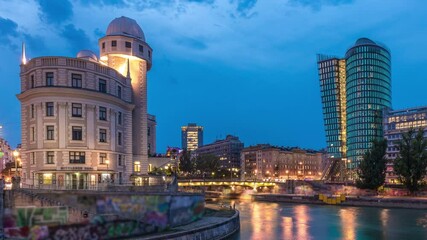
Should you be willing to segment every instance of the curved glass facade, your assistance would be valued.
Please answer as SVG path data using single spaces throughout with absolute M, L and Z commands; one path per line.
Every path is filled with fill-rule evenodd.
M 347 122 L 347 156 L 351 163 L 350 168 L 357 167 L 362 158 L 365 151 L 371 147 L 371 141 L 375 138 L 383 138 L 382 121 L 382 110 L 386 107 L 391 107 L 391 72 L 390 55 L 389 51 L 386 47 L 365 38 L 358 39 L 355 45 L 346 52 L 346 92 L 347 104 L 346 108 Z

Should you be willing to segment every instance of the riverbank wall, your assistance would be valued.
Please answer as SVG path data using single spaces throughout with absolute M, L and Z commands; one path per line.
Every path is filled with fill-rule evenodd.
M 163 239 L 174 240 L 194 240 L 192 239 L 205 240 L 214 239 L 218 240 L 227 239 L 236 233 L 240 230 L 240 214 L 236 209 L 231 217 L 204 217 L 200 220 L 186 226 L 183 226 L 172 230 L 177 232 L 168 233 L 164 233 L 159 235 L 153 236 L 145 236 L 144 239 L 149 240 L 159 240 Z
M 374 197 L 376 196 L 368 197 L 364 197 L 346 196 L 344 201 L 340 201 L 340 203 L 333 203 L 335 204 L 326 203 L 319 199 L 319 195 L 307 195 L 285 194 L 253 194 L 252 199 L 256 201 L 281 202 L 307 204 L 333 205 L 338 206 L 352 206 L 369 207 L 392 208 L 399 208 L 420 209 L 427 210 L 427 198 L 405 197 Z

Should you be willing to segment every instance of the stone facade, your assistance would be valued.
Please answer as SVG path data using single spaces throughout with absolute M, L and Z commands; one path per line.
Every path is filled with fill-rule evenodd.
M 27 62 L 23 60 L 21 67 L 21 93 L 17 95 L 21 103 L 22 147 L 23 184 L 35 186 L 40 185 L 55 185 L 60 188 L 69 189 L 84 189 L 103 182 L 123 183 L 130 181 L 137 181 L 138 177 L 147 173 L 148 159 L 147 138 L 147 81 L 146 74 L 151 66 L 151 56 L 152 50 L 146 42 L 141 30 L 134 20 L 122 17 L 112 21 L 107 30 L 107 35 L 99 40 L 101 56 L 100 61 L 92 52 L 85 50 L 78 53 L 77 58 L 59 57 L 42 57 L 34 58 Z M 141 31 L 134 34 L 127 29 L 137 29 Z
M 242 179 L 247 180 L 259 180 L 282 181 L 289 179 L 319 179 L 322 172 L 322 152 L 311 150 L 305 150 L 297 148 L 288 148 L 271 146 L 267 144 L 254 145 L 243 149 L 241 153 L 241 159 Z

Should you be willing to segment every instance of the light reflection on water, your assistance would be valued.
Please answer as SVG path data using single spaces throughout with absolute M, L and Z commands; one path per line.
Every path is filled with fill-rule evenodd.
M 247 200 L 239 200 L 237 201 L 232 201 L 231 205 L 235 204 L 240 213 L 241 228 L 240 233 L 231 239 L 252 239 L 270 240 L 279 239 L 294 239 L 298 240 L 315 239 L 342 239 L 351 240 L 358 239 L 427 239 L 427 211 L 406 209 L 391 209 L 331 206 L 259 202 L 254 202 Z

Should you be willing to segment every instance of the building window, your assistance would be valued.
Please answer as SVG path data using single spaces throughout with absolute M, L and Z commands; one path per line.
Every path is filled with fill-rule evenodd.
M 143 53 L 144 48 L 143 47 L 142 45 L 139 45 L 139 52 L 142 53 Z
M 149 126 L 147 129 L 147 136 L 150 136 L 151 134 L 151 128 Z
M 72 74 L 72 87 L 75 88 L 82 88 L 82 75 L 80 74 Z
M 148 51 L 148 55 L 151 60 L 151 51 Z
M 31 111 L 30 109 L 31 114 L 31 118 L 34 118 L 35 116 L 35 108 L 34 104 L 31 104 Z
M 46 131 L 47 129 L 46 135 L 46 139 L 49 140 L 54 140 L 54 126 L 50 125 L 48 126 L 46 126 Z
M 35 86 L 35 84 L 34 75 L 31 75 L 30 86 L 30 88 L 34 88 Z
M 55 85 L 53 83 L 54 77 L 54 73 L 52 72 L 46 72 L 46 86 L 51 86 Z
M 112 48 L 113 47 L 116 47 L 117 45 L 117 41 L 115 40 L 114 39 L 111 43 Z
M 117 141 L 118 141 L 118 145 L 122 145 L 122 133 L 120 132 L 118 132 L 118 136 Z
M 30 162 L 31 164 L 35 164 L 35 154 L 36 153 L 32 152 L 30 154 Z
M 107 142 L 107 130 L 105 129 L 100 129 L 99 132 L 99 142 L 105 142 L 103 143 Z
M 105 120 L 107 120 L 107 111 L 105 107 L 99 107 L 99 120 L 107 121 Z
M 122 88 L 123 87 L 119 86 L 117 88 L 117 95 L 120 99 L 122 96 Z
M 107 154 L 105 153 L 100 153 L 99 158 L 99 164 L 107 164 Z
M 127 42 L 126 40 L 125 45 L 126 48 L 131 48 L 131 42 Z
M 121 125 L 122 123 L 122 112 L 118 112 L 118 124 Z
M 82 117 L 82 104 L 76 103 L 72 103 L 72 117 Z
M 106 93 L 107 91 L 107 87 L 106 80 L 102 79 L 99 79 L 98 86 L 99 93 L 100 92 Z
M 105 42 L 102 42 L 102 49 L 105 49 Z
M 47 154 L 46 163 L 49 164 L 54 164 L 54 152 L 52 151 L 48 151 Z
M 69 163 L 77 163 L 84 164 L 85 162 L 85 152 L 69 152 Z
M 52 102 L 46 102 L 46 116 L 54 116 L 54 103 Z
M 118 157 L 118 166 L 122 166 L 123 164 L 123 155 L 119 154 Z
M 78 126 L 73 126 L 72 129 L 72 140 L 82 140 L 82 127 Z
M 35 141 L 35 127 L 31 127 L 30 137 L 31 141 Z
M 141 166 L 140 161 L 135 161 L 134 164 L 134 172 L 140 172 L 141 170 Z

